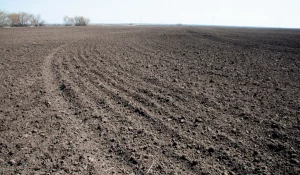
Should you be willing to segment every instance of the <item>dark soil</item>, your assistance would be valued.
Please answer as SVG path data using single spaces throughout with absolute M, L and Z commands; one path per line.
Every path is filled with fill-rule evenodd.
M 300 30 L 294 30 L 196 27 L 43 27 L 39 28 L 22 28 L 0 29 L 0 170 L 2 174 L 159 174 L 300 174 Z

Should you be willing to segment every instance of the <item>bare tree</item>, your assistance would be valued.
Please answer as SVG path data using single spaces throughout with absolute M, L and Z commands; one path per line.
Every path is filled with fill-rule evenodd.
M 5 26 L 7 22 L 7 16 L 5 12 L 4 11 L 0 11 L 0 26 Z
M 74 23 L 74 19 L 67 16 L 66 15 L 63 19 L 65 25 L 68 26 L 72 26 Z
M 35 15 L 33 14 L 29 14 L 29 22 L 31 26 L 36 26 L 36 22 Z
M 13 27 L 17 26 L 21 26 L 20 18 L 20 14 L 18 13 L 11 13 L 7 15 L 8 22 L 8 26 L 9 25 Z
M 31 25 L 32 26 L 41 26 L 45 25 L 45 21 L 41 19 L 41 16 L 39 15 L 30 14 L 25 12 L 21 12 L 19 13 L 12 13 L 6 14 L 4 19 L 5 23 L 5 25 L 9 25 L 13 27 L 18 27 Z M 2 11 L 0 11 L 0 26 L 2 23 Z M 4 11 L 3 13 L 5 14 Z
M 78 16 L 74 17 L 74 24 L 77 26 L 84 26 L 89 25 L 87 24 L 91 21 L 89 19 L 82 16 Z
M 28 13 L 24 12 L 20 12 L 19 14 L 20 16 L 19 17 L 20 21 L 20 25 L 23 26 L 27 26 L 28 24 L 29 18 L 30 20 L 30 15 Z
M 69 24 L 68 23 L 69 17 L 67 16 L 66 15 L 63 19 L 65 25 Z
M 41 21 L 42 23 L 40 15 L 36 15 L 30 14 L 29 17 L 29 21 L 31 26 L 40 26 Z

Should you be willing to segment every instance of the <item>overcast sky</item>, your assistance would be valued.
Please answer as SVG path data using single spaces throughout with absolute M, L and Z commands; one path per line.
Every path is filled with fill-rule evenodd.
M 48 23 L 62 23 L 64 15 L 72 16 L 81 15 L 90 18 L 91 23 L 141 23 L 177 24 L 180 23 L 185 24 L 216 25 L 239 26 L 275 27 L 300 28 L 300 0 L 0 0 L 0 10 L 8 12 L 18 12 L 23 11 L 35 14 L 41 14 L 42 18 Z

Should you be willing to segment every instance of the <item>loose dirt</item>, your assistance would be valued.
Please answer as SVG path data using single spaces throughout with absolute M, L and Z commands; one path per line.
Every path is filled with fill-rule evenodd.
M 300 174 L 300 30 L 294 30 L 206 27 L 139 27 L 53 27 L 0 29 L 0 170 L 2 174 L 237 174 Z

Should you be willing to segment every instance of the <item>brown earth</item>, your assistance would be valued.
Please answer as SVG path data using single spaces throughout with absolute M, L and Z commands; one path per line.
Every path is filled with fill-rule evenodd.
M 229 28 L 189 27 L 46 27 L 44 28 L 22 28 L 0 29 L 0 168 L 1 174 L 237 174 L 300 174 L 300 30 Z

